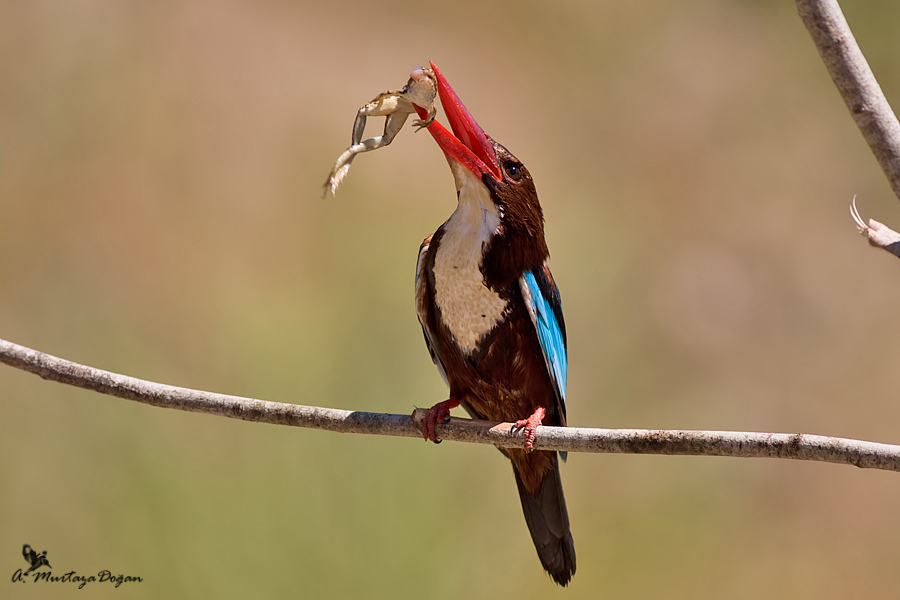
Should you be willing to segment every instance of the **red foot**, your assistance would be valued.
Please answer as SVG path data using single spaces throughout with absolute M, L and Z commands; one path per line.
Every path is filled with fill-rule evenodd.
M 524 433 L 525 441 L 524 448 L 527 452 L 533 450 L 533 444 L 535 437 L 536 428 L 542 424 L 542 421 L 546 414 L 544 407 L 538 407 L 530 417 L 524 420 L 517 420 L 514 427 L 519 428 L 524 427 Z
M 439 403 L 429 409 L 423 419 L 422 424 L 422 431 L 424 439 L 433 441 L 437 444 L 440 440 L 436 439 L 435 428 L 436 423 L 447 423 L 450 419 L 450 409 L 459 406 L 459 401 L 452 397 L 447 400 Z

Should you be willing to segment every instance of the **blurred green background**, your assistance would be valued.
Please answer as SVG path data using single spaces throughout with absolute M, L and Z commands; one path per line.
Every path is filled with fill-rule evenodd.
M 403 85 L 412 67 L 435 60 L 486 131 L 522 158 L 537 182 L 569 332 L 570 425 L 808 432 L 900 443 L 899 262 L 860 239 L 847 211 L 854 193 L 864 216 L 900 226 L 900 207 L 834 88 L 790 1 L 484 2 L 122 2 L 3 2 L 0 14 L 0 337 L 96 367 L 177 385 L 265 399 L 400 414 L 447 398 L 425 348 L 411 298 L 416 249 L 456 207 L 452 177 L 430 136 L 405 130 L 390 148 L 358 158 L 336 199 L 320 200 L 321 184 L 349 137 L 356 109 L 378 92 Z M 565 591 L 544 576 L 530 542 L 508 463 L 492 448 L 284 428 L 153 408 L 60 385 L 2 366 L 0 377 L 0 597 L 88 597 L 533 598 L 863 598 L 900 596 L 900 475 L 794 461 L 571 454 L 563 475 L 578 555 L 578 573 Z M 844 10 L 889 99 L 900 99 L 900 3 L 845 2 Z M 47 552 L 55 573 L 111 571 L 145 578 L 124 587 L 10 583 L 24 542 Z

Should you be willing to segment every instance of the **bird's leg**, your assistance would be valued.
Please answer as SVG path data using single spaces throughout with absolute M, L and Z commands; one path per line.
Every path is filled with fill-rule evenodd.
M 532 451 L 536 428 L 542 424 L 542 421 L 546 414 L 544 407 L 538 407 L 532 415 L 526 419 L 516 421 L 515 426 L 517 428 L 524 428 L 524 434 L 525 440 L 524 449 L 527 451 Z
M 437 439 L 435 432 L 435 425 L 438 423 L 447 423 L 450 419 L 450 410 L 460 405 L 456 398 L 452 397 L 447 400 L 436 404 L 427 411 L 422 420 L 422 431 L 424 439 L 433 441 L 438 444 L 441 441 Z

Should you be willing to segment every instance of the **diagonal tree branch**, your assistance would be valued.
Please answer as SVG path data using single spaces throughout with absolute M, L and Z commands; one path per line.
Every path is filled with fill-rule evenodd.
M 856 123 L 886 175 L 895 194 L 900 198 L 900 125 L 856 41 L 836 0 L 795 0 L 799 14 L 810 34 L 826 67 Z
M 799 15 L 810 34 L 827 69 L 853 118 L 888 179 L 895 194 L 900 199 L 900 124 L 859 47 L 836 0 L 795 0 Z M 860 232 L 869 239 L 870 244 L 900 257 L 896 243 L 900 235 L 881 223 L 871 220 L 866 224 L 860 217 L 854 206 L 852 212 Z
M 256 422 L 312 428 L 347 433 L 359 433 L 422 438 L 418 424 L 424 411 L 417 409 L 412 416 L 339 410 L 251 399 L 154 383 L 81 365 L 0 339 L 0 362 L 38 375 L 43 378 L 159 407 L 205 413 Z M 763 457 L 818 461 L 900 472 L 900 446 L 816 435 L 736 432 L 625 429 L 621 430 L 562 427 L 538 427 L 534 444 L 535 449 L 576 452 Z M 496 423 L 453 418 L 449 423 L 436 426 L 441 439 L 494 445 L 498 447 L 521 447 L 524 442 L 521 430 L 515 430 L 510 423 Z

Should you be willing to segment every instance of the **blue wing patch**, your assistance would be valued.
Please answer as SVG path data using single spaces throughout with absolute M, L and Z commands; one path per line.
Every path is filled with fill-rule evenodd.
M 566 420 L 565 405 L 567 370 L 567 355 L 565 329 L 558 292 L 552 279 L 545 265 L 536 278 L 534 271 L 525 271 L 520 280 L 520 285 L 526 305 L 535 326 L 548 370 L 557 392 L 563 426 Z

